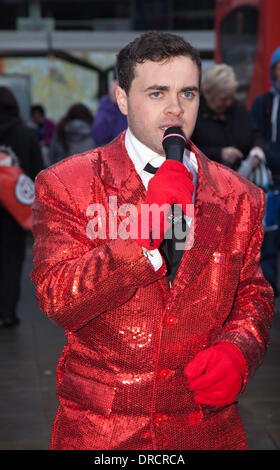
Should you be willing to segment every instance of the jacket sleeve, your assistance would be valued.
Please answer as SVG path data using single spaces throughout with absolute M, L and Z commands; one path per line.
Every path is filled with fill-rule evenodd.
M 212 160 L 218 163 L 222 163 L 221 153 L 222 147 L 221 145 L 211 145 L 207 143 L 208 138 L 205 144 L 205 128 L 204 121 L 201 116 L 201 114 L 199 114 L 193 133 L 191 137 L 192 142 L 200 149 L 202 153 Z
M 199 149 L 210 159 L 215 162 L 224 164 L 226 163 L 222 160 L 221 153 L 222 149 L 221 146 L 206 146 L 202 144 L 203 145 L 198 145 Z M 195 139 L 194 142 L 195 144 Z
M 59 161 L 63 160 L 67 156 L 65 151 L 62 146 L 58 140 L 57 135 L 55 132 L 54 134 L 51 141 L 49 149 L 49 159 L 52 165 L 53 164 L 60 162 Z
M 263 99 L 263 95 L 261 95 L 256 98 L 252 105 L 250 113 L 252 119 L 254 123 L 260 131 L 264 137 L 265 135 L 265 119 L 264 110 Z
M 244 137 L 246 141 L 243 145 L 243 153 L 245 159 L 252 148 L 257 146 L 261 148 L 265 153 L 266 149 L 265 141 L 259 128 L 256 124 L 250 113 L 246 108 L 244 104 L 238 103 L 236 107 L 236 113 L 235 120 L 238 126 L 238 122 L 240 129 L 243 129 Z M 239 129 L 238 127 L 234 129 Z
M 246 110 L 246 113 L 248 121 L 250 121 L 251 137 L 251 148 L 257 146 L 259 146 L 265 153 L 266 151 L 266 143 L 261 131 L 252 118 L 250 113 Z
M 223 341 L 229 342 L 241 352 L 244 359 L 245 375 L 243 382 L 243 390 L 246 385 L 248 377 L 254 374 L 261 363 L 267 347 L 269 339 L 269 333 L 272 322 L 273 314 L 273 290 L 264 277 L 259 263 L 260 259 L 260 249 L 263 238 L 263 231 L 262 222 L 264 211 L 264 196 L 262 191 L 258 189 L 261 199 L 260 209 L 254 225 L 255 228 L 249 240 L 244 263 L 241 271 L 239 284 L 234 303 L 233 308 L 219 335 L 215 338 L 215 343 Z
M 51 168 L 40 173 L 36 179 L 35 192 L 35 201 L 33 205 L 34 223 L 33 227 L 34 243 L 34 267 L 31 277 L 36 286 L 37 295 L 39 306 L 54 322 L 67 331 L 76 331 L 102 312 L 115 309 L 131 298 L 139 287 L 147 285 L 163 277 L 166 271 L 165 264 L 157 272 L 143 254 L 141 249 L 134 240 L 112 239 L 90 239 L 87 235 L 87 226 L 88 220 L 73 200 L 71 194 L 57 175 Z

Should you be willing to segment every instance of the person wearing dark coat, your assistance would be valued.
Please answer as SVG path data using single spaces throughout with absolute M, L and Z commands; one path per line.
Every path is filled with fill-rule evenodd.
M 273 180 L 273 190 L 277 200 L 277 209 L 278 229 L 270 232 L 267 236 L 269 238 L 266 249 L 266 269 L 270 278 L 273 280 L 275 294 L 279 296 L 278 280 L 279 276 L 277 257 L 280 246 L 280 105 L 280 47 L 276 47 L 278 48 L 273 52 L 270 63 L 269 72 L 271 87 L 267 92 L 257 97 L 252 105 L 251 114 L 253 120 L 265 139 L 266 143 L 266 148 L 267 164 L 271 171 Z
M 62 117 L 57 126 L 56 131 L 52 139 L 49 151 L 49 159 L 51 164 L 54 164 L 64 159 L 77 153 L 83 153 L 96 147 L 96 144 L 91 135 L 91 126 L 94 120 L 94 116 L 88 107 L 82 103 L 76 103 L 71 105 L 66 114 Z
M 13 326 L 19 324 L 19 319 L 17 315 L 17 306 L 20 295 L 20 288 L 21 276 L 25 253 L 26 243 L 26 232 L 6 209 L 0 203 L 0 318 L 0 322 L 1 326 Z M 16 164 L 21 167 L 25 174 L 34 180 L 37 174 L 44 168 L 39 141 L 34 130 L 26 126 L 20 118 L 19 107 L 17 101 L 8 87 L 0 86 L 0 151 L 12 157 Z
M 254 122 L 249 112 L 242 103 L 238 102 L 235 98 L 237 86 L 235 75 L 232 68 L 224 64 L 219 64 L 205 71 L 202 86 L 202 93 L 196 126 L 191 139 L 210 159 L 229 167 L 246 177 L 255 169 L 260 166 L 260 161 L 266 162 L 266 144 L 264 138 Z M 275 297 L 279 296 L 278 279 L 277 254 L 278 246 L 276 229 L 265 230 L 261 253 L 261 265 L 265 278 L 272 285 Z
M 265 142 L 259 131 L 254 124 L 249 114 L 244 105 L 235 99 L 237 84 L 233 70 L 228 66 L 224 64 L 219 64 L 205 71 L 202 86 L 202 90 L 197 122 L 192 136 L 192 140 L 195 144 L 201 150 L 212 160 L 238 170 L 242 160 L 247 158 L 251 151 L 256 155 L 256 165 L 258 156 L 264 157 Z
M 253 103 L 251 110 L 251 115 L 253 120 L 265 139 L 266 145 L 267 162 L 272 172 L 274 183 L 280 190 L 280 105 L 279 107 L 280 99 L 280 47 L 278 47 L 272 55 L 269 70 L 269 76 L 271 84 L 271 88 L 265 93 L 257 97 Z

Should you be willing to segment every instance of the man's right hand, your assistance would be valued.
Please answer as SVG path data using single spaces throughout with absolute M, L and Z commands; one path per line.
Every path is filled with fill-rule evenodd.
M 183 213 L 187 215 L 187 205 L 193 204 L 192 199 L 194 188 L 192 180 L 193 176 L 182 163 L 172 160 L 166 160 L 158 170 L 154 177 L 149 181 L 146 198 L 143 204 L 146 206 L 141 210 L 139 207 L 138 231 L 139 237 L 136 241 L 141 246 L 151 250 L 155 249 L 159 247 L 164 237 L 164 233 L 168 230 L 170 224 L 167 220 L 168 213 L 173 204 L 181 205 Z M 153 217 L 153 212 L 148 210 L 151 205 L 155 205 L 155 210 L 162 208 L 160 212 L 160 217 Z

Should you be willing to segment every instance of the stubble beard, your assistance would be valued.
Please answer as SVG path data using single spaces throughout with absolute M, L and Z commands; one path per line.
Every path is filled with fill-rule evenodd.
M 156 153 L 162 156 L 166 156 L 165 155 L 160 138 L 157 139 L 156 134 L 153 139 L 150 133 L 146 129 L 142 122 L 136 118 L 135 117 L 135 113 L 133 114 L 130 112 L 127 117 L 128 122 L 128 126 L 133 135 L 143 144 Z

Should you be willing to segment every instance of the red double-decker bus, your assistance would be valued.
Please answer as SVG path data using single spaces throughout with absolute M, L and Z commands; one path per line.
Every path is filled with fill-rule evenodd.
M 216 0 L 215 24 L 216 38 L 215 63 L 226 63 L 234 68 L 239 84 L 238 96 L 244 101 L 249 109 L 255 97 L 266 91 L 270 88 L 269 75 L 269 67 L 271 56 L 274 51 L 280 44 L 280 29 L 279 25 L 280 13 L 280 0 Z

